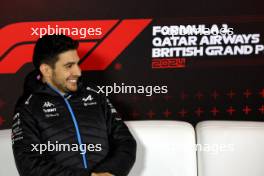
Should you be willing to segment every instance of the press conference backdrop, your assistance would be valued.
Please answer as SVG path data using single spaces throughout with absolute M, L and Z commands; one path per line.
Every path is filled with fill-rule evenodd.
M 7 1 L 1 2 L 0 12 L 1 16 L 0 23 L 0 129 L 11 128 L 13 112 L 16 101 L 22 92 L 24 78 L 33 68 L 31 61 L 33 48 L 36 40 L 46 34 L 63 33 L 72 37 L 81 43 L 78 51 L 81 58 L 81 67 L 83 71 L 83 80 L 87 83 L 97 84 L 101 93 L 107 93 L 109 97 L 124 120 L 183 120 L 196 124 L 198 121 L 212 119 L 264 121 L 264 83 L 263 79 L 264 71 L 264 28 L 263 1 L 212 1 L 206 0 L 171 1 L 165 0 L 149 1 L 120 1 L 110 2 L 83 1 L 67 2 L 63 1 L 49 2 L 24 1 L 19 2 Z

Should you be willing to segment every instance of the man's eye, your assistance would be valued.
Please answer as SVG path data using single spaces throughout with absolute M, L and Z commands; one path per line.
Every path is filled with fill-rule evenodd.
M 72 65 L 66 65 L 67 70 L 68 69 L 72 67 Z

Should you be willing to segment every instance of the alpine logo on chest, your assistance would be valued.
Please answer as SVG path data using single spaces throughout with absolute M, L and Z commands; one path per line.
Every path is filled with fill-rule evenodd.
M 93 98 L 92 95 L 89 95 L 84 97 L 83 96 L 82 101 L 84 106 L 87 107 L 85 106 L 95 105 L 98 103 L 92 100 L 94 100 L 94 96 Z

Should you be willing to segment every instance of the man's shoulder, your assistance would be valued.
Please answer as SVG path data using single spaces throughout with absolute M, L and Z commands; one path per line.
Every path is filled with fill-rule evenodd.
M 92 97 L 89 99 L 93 99 L 102 103 L 103 102 L 105 101 L 105 95 L 101 93 L 99 87 L 94 84 L 85 84 L 87 85 L 83 86 L 83 90 L 81 95 L 85 97 Z
M 82 83 L 82 89 L 81 87 L 82 92 L 86 93 L 97 94 L 95 95 L 100 95 L 99 92 L 98 86 L 96 84 L 92 83 L 86 83 L 88 82 L 84 83 L 86 84 Z
M 85 88 L 86 91 L 89 92 L 94 93 L 99 95 L 99 90 L 96 85 L 86 85 Z

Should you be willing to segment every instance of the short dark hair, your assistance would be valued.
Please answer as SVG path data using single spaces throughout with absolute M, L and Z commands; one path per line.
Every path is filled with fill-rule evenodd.
M 41 38 L 38 39 L 35 46 L 33 56 L 33 64 L 37 70 L 43 62 L 44 63 L 50 65 L 53 69 L 55 66 L 56 61 L 57 63 L 58 58 L 57 56 L 65 51 L 77 49 L 79 45 L 78 41 L 74 40 L 71 38 L 65 35 L 46 35 Z

